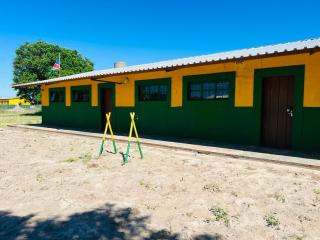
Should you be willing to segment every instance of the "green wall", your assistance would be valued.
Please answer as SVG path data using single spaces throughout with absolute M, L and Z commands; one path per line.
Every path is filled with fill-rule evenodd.
M 235 85 L 235 72 L 189 76 L 183 77 L 183 107 L 170 107 L 171 78 L 136 81 L 135 92 L 135 107 L 115 107 L 115 86 L 111 83 L 101 83 L 98 88 L 99 94 L 98 104 L 100 105 L 100 92 L 102 88 L 109 88 L 113 90 L 113 102 L 112 123 L 115 133 L 128 134 L 130 125 L 130 119 L 129 112 L 133 110 L 136 114 L 136 121 L 138 132 L 142 135 L 147 135 L 204 139 L 224 143 L 235 143 L 247 145 L 260 146 L 261 133 L 262 79 L 267 76 L 278 75 L 295 75 L 294 109 L 295 113 L 293 125 L 293 149 L 313 151 L 320 151 L 320 108 L 303 108 L 303 96 L 304 66 L 289 67 L 266 69 L 256 69 L 254 79 L 254 107 L 234 107 Z M 63 103 L 50 103 L 50 107 L 43 107 L 43 124 L 59 125 L 64 127 L 81 128 L 101 130 L 101 115 L 99 107 L 91 107 L 91 103 L 72 103 L 70 107 L 65 107 Z M 188 83 L 195 81 L 218 81 L 221 80 L 228 80 L 230 84 L 229 99 L 197 100 L 188 100 Z M 167 84 L 168 94 L 166 101 L 138 101 L 138 86 L 154 83 Z M 89 85 L 75 88 L 90 88 Z
M 255 112 L 253 108 L 234 108 L 235 78 L 235 72 L 193 76 L 186 76 L 183 80 L 183 107 L 178 107 L 174 108 L 170 107 L 171 100 L 169 95 L 167 101 L 143 102 L 138 101 L 138 93 L 137 89 L 139 85 L 150 84 L 157 82 L 166 84 L 170 93 L 171 79 L 162 79 L 147 81 L 136 81 L 136 89 L 135 108 L 120 108 L 122 113 L 116 111 L 118 116 L 120 115 L 128 121 L 129 117 L 128 111 L 135 111 L 137 116 L 137 126 L 141 134 L 147 134 L 159 136 L 179 137 L 190 138 L 198 138 L 222 142 L 240 143 L 257 145 L 257 139 L 256 134 L 259 126 L 256 122 Z M 195 81 L 218 81 L 221 80 L 229 80 L 230 84 L 230 99 L 196 100 L 191 101 L 187 99 L 188 83 Z M 119 131 L 127 126 L 119 124 L 116 129 Z
M 309 107 L 303 109 L 303 114 L 302 116 L 303 120 L 301 128 L 301 137 L 299 142 L 299 146 L 295 147 L 299 150 L 303 150 L 320 152 L 320 108 L 315 108 Z
M 100 119 L 100 109 L 97 107 L 91 107 L 91 100 L 88 102 L 72 102 L 72 96 L 71 99 L 71 106 L 66 108 L 65 103 L 52 103 L 51 101 L 49 107 L 42 107 L 42 111 L 43 121 L 44 124 L 64 127 L 75 128 L 80 128 L 95 129 L 97 128 L 96 124 Z M 72 87 L 70 91 L 77 89 L 88 89 L 91 95 L 91 86 L 79 86 L 77 87 Z M 52 88 L 49 92 L 49 96 L 51 91 L 57 90 L 61 90 L 65 92 L 65 88 Z

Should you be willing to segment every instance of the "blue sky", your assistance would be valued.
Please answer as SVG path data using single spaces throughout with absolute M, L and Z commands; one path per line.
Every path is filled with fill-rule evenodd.
M 320 1 L 314 0 L 294 1 L 296 0 L 240 1 L 188 0 L 165 0 L 157 1 L 147 0 L 123 1 L 110 0 L 45 1 L 27 0 L 29 1 L 1 1 L 0 6 L 0 97 L 12 97 L 16 94 L 10 87 L 12 80 L 12 64 L 15 54 L 15 49 L 25 42 L 45 41 L 78 50 L 81 54 L 91 59 L 95 64 L 95 69 L 111 68 L 114 61 L 121 60 L 127 61 L 129 65 L 188 56 L 198 55 L 228 50 L 320 37 L 320 20 L 319 15 Z

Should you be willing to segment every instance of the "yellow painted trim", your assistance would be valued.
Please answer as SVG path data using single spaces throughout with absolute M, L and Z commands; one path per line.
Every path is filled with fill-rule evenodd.
M 67 107 L 71 106 L 71 90 L 70 86 L 66 86 L 65 89 L 65 106 L 69 106 Z
M 94 107 L 98 106 L 98 82 L 93 82 L 91 85 L 91 106 L 96 106 Z
M 89 80 L 91 79 L 86 79 L 84 80 L 78 80 L 63 82 L 56 83 L 48 85 L 42 85 L 41 89 L 43 89 L 42 93 L 43 93 L 41 98 L 42 100 L 42 105 L 45 106 L 49 106 L 49 89 L 51 88 L 55 88 L 64 87 L 65 89 L 66 97 L 65 95 L 66 101 L 65 105 L 67 106 L 71 106 L 71 87 L 75 86 L 79 86 L 90 85 L 91 87 L 91 106 L 98 106 L 98 83 L 100 82 Z
M 304 97 L 304 106 L 311 107 L 320 107 L 320 75 L 319 70 L 320 68 L 319 51 L 311 55 L 307 53 L 283 56 L 271 57 L 247 60 L 240 63 L 232 62 L 199 66 L 188 67 L 169 72 L 163 71 L 146 72 L 142 73 L 128 74 L 117 76 L 103 78 L 102 80 L 113 82 L 124 83 L 115 85 L 115 105 L 118 107 L 133 107 L 135 104 L 135 80 L 148 80 L 160 78 L 171 78 L 171 107 L 182 107 L 183 91 L 183 76 L 219 73 L 228 72 L 236 72 L 235 91 L 235 101 L 234 105 L 237 107 L 253 107 L 254 81 L 254 70 L 256 69 L 280 67 L 300 65 L 305 65 L 306 72 L 305 74 Z M 98 106 L 98 92 L 92 80 L 78 80 L 53 84 L 49 87 L 64 87 L 69 86 L 92 85 L 92 106 Z M 126 78 L 130 79 L 125 84 L 124 81 Z
M 245 62 L 243 63 L 239 63 L 237 67 L 235 83 L 235 107 L 252 107 L 253 105 L 254 82 L 253 80 L 254 78 L 254 68 L 249 64 Z
M 46 85 L 42 85 L 41 88 L 41 102 L 42 106 L 49 106 L 49 90 L 47 86 Z
M 183 96 L 183 77 L 179 74 L 176 73 L 172 75 L 171 82 L 171 107 L 180 107 L 182 106 Z
M 134 93 L 135 83 L 131 76 L 129 79 L 127 83 L 125 84 L 115 84 L 115 93 L 116 91 L 115 98 L 115 106 L 120 107 L 126 106 L 129 107 L 133 107 L 135 103 L 135 98 Z
M 320 53 L 318 52 L 311 55 L 308 59 L 308 61 L 305 68 L 305 74 L 304 93 L 304 107 L 320 107 Z

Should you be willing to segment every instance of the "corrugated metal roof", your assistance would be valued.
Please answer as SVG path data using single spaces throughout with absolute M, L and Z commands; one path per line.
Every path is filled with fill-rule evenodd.
M 103 70 L 94 71 L 77 74 L 56 78 L 45 80 L 22 84 L 17 84 L 11 86 L 14 87 L 18 87 L 36 85 L 47 83 L 52 83 L 56 82 L 80 79 L 104 77 L 108 76 L 119 75 L 129 73 L 145 71 L 150 71 L 167 69 L 192 65 L 210 63 L 224 61 L 233 60 L 241 58 L 246 58 L 276 54 L 295 52 L 296 51 L 308 50 L 320 47 L 320 38 L 306 40 L 266 46 L 239 50 L 230 51 L 206 55 L 184 58 L 177 59 L 144 64 L 124 67 L 120 68 L 114 68 Z

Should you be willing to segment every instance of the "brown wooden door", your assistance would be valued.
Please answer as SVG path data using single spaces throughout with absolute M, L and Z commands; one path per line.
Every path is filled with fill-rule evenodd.
M 279 148 L 291 148 L 292 132 L 292 121 L 294 113 L 293 105 L 294 83 L 294 76 L 275 76 L 273 77 L 268 77 L 263 79 L 263 87 L 262 130 L 262 144 L 265 146 Z
M 100 93 L 101 100 L 100 98 L 101 112 L 101 117 L 102 129 L 104 129 L 106 124 L 106 113 L 112 112 L 112 90 L 110 89 L 101 89 L 101 95 Z M 112 121 L 112 116 L 111 119 Z

